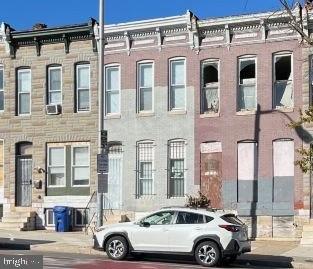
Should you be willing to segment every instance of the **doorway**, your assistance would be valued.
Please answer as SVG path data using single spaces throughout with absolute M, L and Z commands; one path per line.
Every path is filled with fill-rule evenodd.
M 32 202 L 32 143 L 28 142 L 21 142 L 16 145 L 16 195 L 15 199 L 17 207 L 27 207 L 31 206 Z

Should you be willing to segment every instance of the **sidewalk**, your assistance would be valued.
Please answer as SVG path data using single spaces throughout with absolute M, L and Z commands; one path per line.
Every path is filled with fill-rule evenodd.
M 73 253 L 88 254 L 104 256 L 103 252 L 92 249 L 92 235 L 86 235 L 82 232 L 57 233 L 53 231 L 34 231 L 24 232 L 0 230 L 0 248 L 5 249 L 11 248 L 18 249 L 29 249 L 42 252 L 50 252 Z M 313 246 L 301 246 L 298 242 L 292 241 L 262 240 L 252 241 L 252 251 L 251 253 L 240 256 L 237 263 L 244 265 L 284 268 L 313 269 Z

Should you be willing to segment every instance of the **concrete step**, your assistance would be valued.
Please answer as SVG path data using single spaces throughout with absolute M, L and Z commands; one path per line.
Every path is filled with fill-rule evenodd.
M 4 213 L 4 217 L 13 217 L 11 218 L 16 217 L 24 218 L 27 217 L 34 217 L 36 216 L 36 212 L 6 212 L 8 213 Z
M 313 240 L 313 232 L 303 232 L 302 234 L 302 238 L 305 238 L 303 239 L 308 238 L 312 238 Z
M 1 223 L 0 224 L 0 229 L 2 228 L 6 229 L 7 228 L 24 228 L 24 223 L 14 222 L 3 222 Z
M 313 232 L 313 225 L 304 225 L 303 227 L 303 231 L 308 232 Z
M 300 244 L 303 245 L 309 245 L 313 246 L 313 238 L 302 238 Z
M 26 223 L 31 221 L 31 218 L 30 217 L 26 217 L 22 218 L 18 216 L 14 217 L 3 217 L 2 220 L 3 223 Z M 33 221 L 35 221 L 34 219 Z
M 36 211 L 34 208 L 30 207 L 16 207 L 12 209 L 11 212 L 32 212 Z

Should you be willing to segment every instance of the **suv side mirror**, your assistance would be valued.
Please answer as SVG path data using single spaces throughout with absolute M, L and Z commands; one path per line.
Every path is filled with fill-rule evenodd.
M 140 225 L 142 227 L 150 227 L 150 223 L 148 222 L 141 222 Z

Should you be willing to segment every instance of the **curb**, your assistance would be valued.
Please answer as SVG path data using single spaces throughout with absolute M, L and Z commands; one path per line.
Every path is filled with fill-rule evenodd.
M 69 245 L 64 244 L 60 245 L 31 245 L 29 250 L 41 252 L 46 252 L 65 253 L 79 254 L 94 255 L 100 255 L 104 253 L 99 250 L 96 250 L 91 247 L 77 247 L 77 245 Z

